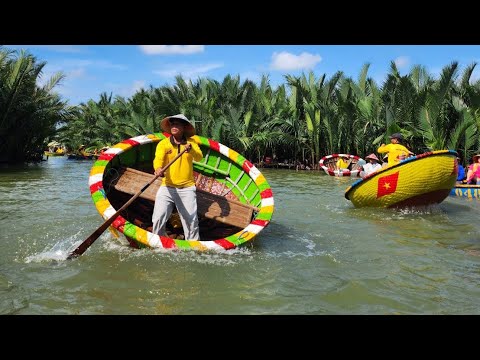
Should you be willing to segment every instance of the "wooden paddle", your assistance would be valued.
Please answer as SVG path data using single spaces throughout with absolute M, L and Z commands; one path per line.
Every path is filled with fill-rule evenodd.
M 126 209 L 129 205 L 143 193 L 160 175 L 157 175 L 153 178 L 146 184 L 126 203 L 118 210 L 105 222 L 96 230 L 84 241 L 72 252 L 68 255 L 67 259 L 72 259 L 77 257 L 83 254 L 96 240 L 114 221 L 122 211 Z M 176 155 L 174 159 L 168 163 L 165 167 L 161 169 L 162 173 L 166 171 L 187 149 L 183 149 L 180 153 Z

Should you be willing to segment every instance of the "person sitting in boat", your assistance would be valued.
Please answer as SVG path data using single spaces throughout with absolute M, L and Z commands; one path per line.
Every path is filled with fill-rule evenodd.
M 475 184 L 480 185 L 480 154 L 477 154 L 473 156 L 473 162 L 469 167 L 468 169 L 466 183 L 469 184 Z
M 461 159 L 458 157 L 457 156 L 458 168 L 457 183 L 463 183 L 466 177 L 465 170 L 463 166 L 460 161 Z
M 372 173 L 378 171 L 382 169 L 382 167 L 379 163 L 379 160 L 377 156 L 373 153 L 369 155 L 365 158 L 365 159 L 369 161 L 367 164 L 363 165 L 363 170 L 360 172 L 360 176 L 363 178 Z
M 367 164 L 368 163 L 368 159 L 367 161 L 361 158 L 352 166 L 351 165 L 352 170 L 357 170 L 361 171 L 363 170 L 363 166 Z
M 401 143 L 403 140 L 403 135 L 400 133 L 395 133 L 390 136 L 391 143 L 386 146 L 383 142 L 377 150 L 377 152 L 381 154 L 384 153 L 388 153 L 388 166 L 394 165 L 407 158 L 410 154 L 414 154 L 403 145 Z
M 344 169 L 348 169 L 349 164 L 350 166 L 349 156 L 345 155 L 338 160 L 336 164 L 337 169 L 341 170 Z

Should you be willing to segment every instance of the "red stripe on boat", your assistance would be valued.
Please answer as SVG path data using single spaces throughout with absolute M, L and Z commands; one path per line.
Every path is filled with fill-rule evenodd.
M 214 240 L 214 242 L 221 246 L 225 249 L 228 249 L 235 248 L 235 245 L 229 241 L 223 238 L 222 239 Z
M 220 152 L 220 147 L 218 142 L 210 139 L 208 139 L 208 143 L 209 142 L 211 148 L 218 152 Z
M 92 194 L 100 189 L 103 189 L 103 186 L 102 181 L 98 181 L 100 182 L 95 183 L 90 186 L 90 190 L 91 194 Z
M 115 228 L 119 228 L 124 226 L 126 221 L 122 216 L 119 216 L 113 221 L 112 226 L 114 226 Z
M 433 154 L 433 152 L 427 152 L 422 154 L 416 155 L 417 158 L 421 158 L 429 156 Z
M 136 141 L 131 139 L 128 139 L 121 142 L 122 143 L 129 144 L 133 146 L 136 146 L 140 144 L 140 143 Z
M 245 160 L 242 166 L 242 168 L 243 168 L 245 172 L 249 174 L 250 171 L 253 166 L 253 165 L 250 161 L 246 160 Z
M 161 241 L 164 248 L 176 248 L 176 244 L 175 244 L 174 240 L 169 237 L 161 236 L 159 236 Z
M 269 221 L 263 220 L 259 220 L 257 219 L 253 221 L 252 220 L 251 224 L 256 225 L 258 225 L 264 227 L 268 225 Z
M 272 191 L 271 189 L 267 189 L 263 191 L 260 194 L 261 198 L 266 198 L 273 197 Z
M 116 154 L 109 154 L 105 153 L 101 155 L 98 158 L 98 160 L 105 160 L 110 161 L 114 156 L 115 158 Z

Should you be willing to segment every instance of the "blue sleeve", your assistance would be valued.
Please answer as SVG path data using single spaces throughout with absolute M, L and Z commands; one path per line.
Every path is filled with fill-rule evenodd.
M 465 171 L 463 166 L 459 165 L 458 170 L 457 182 L 458 181 L 460 181 L 465 179 Z

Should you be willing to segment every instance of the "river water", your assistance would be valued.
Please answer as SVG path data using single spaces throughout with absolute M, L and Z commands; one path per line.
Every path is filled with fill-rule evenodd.
M 397 210 L 368 208 L 358 209 L 343 197 L 345 189 L 357 179 L 329 177 L 322 172 L 269 169 L 262 170 L 274 193 L 275 209 L 271 224 L 251 243 L 241 248 L 221 253 L 202 253 L 187 251 L 136 250 L 126 246 L 123 240 L 114 238 L 108 230 L 79 258 L 67 262 L 66 256 L 103 223 L 90 197 L 88 181 L 92 161 L 74 161 L 61 157 L 52 157 L 42 163 L 0 168 L 0 314 L 480 314 L 480 201 L 449 197 L 442 204 L 420 209 Z

